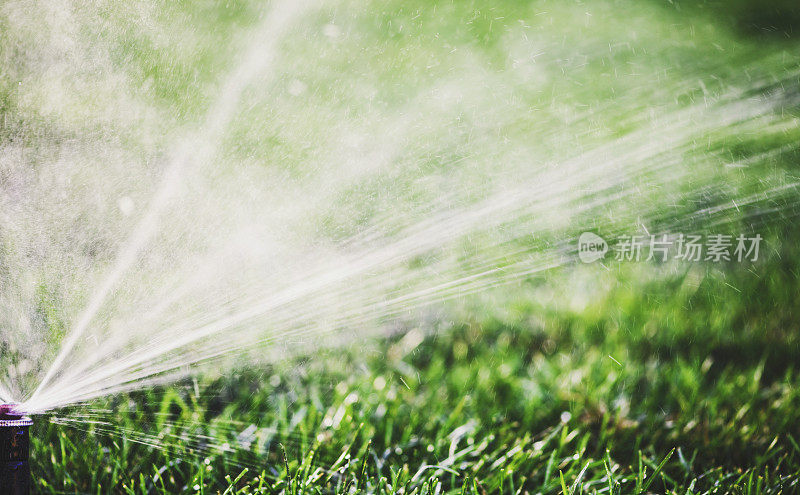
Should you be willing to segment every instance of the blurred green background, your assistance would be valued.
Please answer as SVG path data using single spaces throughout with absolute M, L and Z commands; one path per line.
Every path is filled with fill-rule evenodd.
M 687 220 L 694 211 L 797 182 L 800 150 L 797 116 L 800 9 L 793 1 L 593 1 L 332 2 L 320 8 L 281 44 L 277 74 L 248 89 L 216 159 L 220 172 L 234 174 L 243 163 L 273 168 L 298 179 L 323 170 L 342 128 L 400 146 L 390 167 L 342 192 L 320 216 L 320 235 L 336 240 L 388 214 L 401 221 L 435 203 L 443 187 L 420 179 L 443 176 L 447 189 L 480 198 L 505 165 L 514 173 L 540 162 L 560 160 L 635 132 L 652 114 L 664 116 L 739 89 L 747 100 L 775 91 L 787 99 L 765 120 L 698 132 L 680 152 L 682 163 L 671 175 L 633 177 L 629 186 L 645 193 L 565 221 L 542 238 L 514 240 L 534 252 L 589 228 L 602 234 L 631 233 L 641 215 L 651 227 L 705 230 L 718 222 L 727 233 L 758 232 L 766 238 L 757 263 L 614 263 L 563 267 L 472 297 L 406 319 L 393 335 L 254 367 L 106 399 L 39 418 L 33 429 L 33 472 L 39 493 L 792 493 L 800 490 L 800 395 L 798 313 L 797 188 L 789 188 L 713 217 Z M 141 173 L 157 170 L 156 158 L 179 132 L 200 120 L 264 7 L 259 1 L 205 1 L 195 2 L 10 2 L 0 7 L 0 112 L 6 172 L 54 161 L 71 142 L 88 143 L 78 160 L 125 156 L 142 163 Z M 48 328 L 63 329 L 65 302 L 43 268 L 41 313 Z M 3 249 L 14 251 L 14 237 L 5 236 Z M 506 253 L 485 239 L 487 252 Z

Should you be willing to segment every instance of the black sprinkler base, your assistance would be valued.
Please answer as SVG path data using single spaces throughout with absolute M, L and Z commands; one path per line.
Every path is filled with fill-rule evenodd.
M 29 440 L 29 427 L 34 423 L 31 419 L 15 412 L 12 405 L 0 405 L 0 494 L 7 495 L 28 495 L 30 491 Z

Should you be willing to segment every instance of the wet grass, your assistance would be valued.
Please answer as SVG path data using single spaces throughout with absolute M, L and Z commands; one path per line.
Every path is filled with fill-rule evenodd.
M 432 334 L 417 328 L 391 339 L 325 352 L 271 368 L 243 370 L 231 376 L 115 398 L 40 422 L 34 427 L 34 466 L 39 490 L 48 493 L 105 493 L 111 488 L 129 493 L 670 493 L 792 493 L 800 489 L 800 388 L 798 314 L 790 299 L 797 293 L 799 260 L 788 245 L 755 266 L 722 269 L 711 265 L 672 267 L 618 265 L 609 273 L 598 265 L 584 269 L 557 288 L 533 280 L 483 301 L 483 311 L 471 307 L 466 318 L 438 324 Z M 570 284 L 588 284 L 591 301 L 547 303 L 544 294 L 564 298 Z M 58 417 L 78 419 L 71 427 L 61 426 Z
M 37 492 L 48 493 L 676 493 L 800 493 L 800 340 L 797 295 L 800 290 L 796 192 L 770 200 L 777 212 L 734 219 L 726 229 L 763 232 L 767 240 L 763 258 L 755 264 L 614 264 L 571 267 L 463 302 L 421 327 L 409 322 L 396 336 L 295 357 L 290 361 L 108 399 L 38 419 L 33 429 L 33 470 Z M 434 134 L 409 134 L 406 142 L 433 141 L 438 147 L 413 146 L 409 158 L 423 172 L 454 164 L 448 153 L 477 156 L 481 150 L 464 147 L 483 120 L 504 124 L 495 137 L 528 144 L 535 135 L 542 157 L 551 158 L 574 141 L 589 147 L 630 131 L 630 109 L 689 104 L 746 82 L 751 76 L 740 68 L 759 61 L 758 76 L 782 85 L 798 83 L 784 78 L 797 67 L 796 35 L 754 36 L 741 25 L 779 32 L 795 29 L 793 20 L 770 11 L 751 22 L 742 18 L 758 6 L 742 1 L 725 17 L 720 2 L 475 2 L 393 2 L 362 15 L 334 19 L 347 35 L 333 44 L 309 36 L 284 48 L 286 72 L 262 93 L 250 94 L 220 153 L 222 165 L 248 159 L 301 173 L 313 147 L 346 115 L 365 125 L 375 109 L 401 114 L 455 67 L 461 76 L 480 66 L 490 74 L 496 96 L 437 120 Z M 171 130 L 199 118 L 213 94 L 215 77 L 230 64 L 230 48 L 255 20 L 256 6 L 247 2 L 182 2 L 156 8 L 155 31 L 139 31 L 126 10 L 112 8 L 87 24 L 106 47 L 110 73 L 120 70 Z M 665 227 L 702 206 L 797 179 L 797 147 L 742 169 L 723 165 L 796 143 L 798 129 L 758 133 L 750 126 L 740 135 L 696 139 L 709 143 L 713 172 L 681 186 L 683 204 L 662 204 Z M 0 74 L 0 109 L 32 128 L 65 125 L 75 135 L 92 126 L 54 103 L 38 114 L 34 38 L 0 28 L 0 54 L 10 69 Z M 347 207 L 363 213 L 384 181 L 344 198 Z M 75 85 L 113 101 L 117 94 L 82 72 Z M 128 145 L 147 144 L 156 156 L 171 134 L 142 137 L 136 128 Z M 564 111 L 598 109 L 598 118 L 565 124 Z M 344 208 L 330 230 L 348 233 L 355 216 Z M 302 98 L 291 99 L 284 92 L 295 76 L 307 86 Z M 502 120 L 490 112 L 497 101 L 520 112 Z M 43 289 L 47 310 L 64 306 Z M 448 65 L 454 46 L 470 54 Z M 318 50 L 321 61 L 312 65 L 303 57 Z M 570 130 L 548 140 L 549 128 Z M 539 47 L 548 48 L 540 59 L 529 57 Z M 3 143 L 17 135 L 5 125 Z M 315 30 L 332 20 L 321 14 Z M 401 189 L 391 173 L 387 182 Z

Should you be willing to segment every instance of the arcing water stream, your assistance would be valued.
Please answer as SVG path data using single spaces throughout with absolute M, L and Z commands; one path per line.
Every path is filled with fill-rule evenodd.
M 259 22 L 238 32 L 223 75 L 183 118 L 155 104 L 158 81 L 137 86 L 129 63 L 101 43 L 87 47 L 83 29 L 91 23 L 76 5 L 57 12 L 38 4 L 39 18 L 15 3 L 5 6 L 7 44 L 19 47 L 12 76 L 20 81 L 11 112 L 16 128 L 51 126 L 31 142 L 5 139 L 0 164 L 0 283 L 2 366 L 0 402 L 21 402 L 23 411 L 39 413 L 229 365 L 270 361 L 312 348 L 382 333 L 394 319 L 411 318 L 422 308 L 522 280 L 534 274 L 576 263 L 574 240 L 583 230 L 660 233 L 687 223 L 700 228 L 764 214 L 780 200 L 780 212 L 797 206 L 797 179 L 763 164 L 797 148 L 798 70 L 784 56 L 748 62 L 747 75 L 714 84 L 708 67 L 642 79 L 638 74 L 616 76 L 634 89 L 608 98 L 580 92 L 594 75 L 582 71 L 586 61 L 604 60 L 606 48 L 583 46 L 565 56 L 566 44 L 528 36 L 526 28 L 508 29 L 501 70 L 469 44 L 441 45 L 455 55 L 430 67 L 423 49 L 411 76 L 396 67 L 388 84 L 356 74 L 323 79 L 328 61 L 361 47 L 358 17 L 347 3 L 319 4 L 275 1 Z M 141 2 L 119 16 L 136 16 L 157 44 L 169 44 L 169 35 Z M 768 149 L 731 159 L 729 146 L 752 134 L 773 144 Z M 60 101 L 66 79 L 85 81 L 79 115 Z M 50 41 L 31 43 L 26 30 L 40 21 L 55 25 Z M 351 20 L 345 35 L 331 11 Z M 65 67 L 53 61 L 57 47 L 68 62 Z M 304 66 L 319 66 L 319 73 L 304 74 Z M 571 86 L 565 72 L 584 82 Z M 46 115 L 42 125 L 31 116 Z

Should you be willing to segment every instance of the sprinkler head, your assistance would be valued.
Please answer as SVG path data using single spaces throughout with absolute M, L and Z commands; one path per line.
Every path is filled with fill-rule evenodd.
M 32 420 L 21 412 L 16 404 L 0 404 L 0 493 L 10 495 L 26 495 L 30 493 L 29 441 L 29 427 L 33 424 Z
M 18 404 L 8 403 L 10 404 L 0 404 L 0 420 L 12 420 L 19 419 L 24 415 L 20 412 L 18 412 Z

